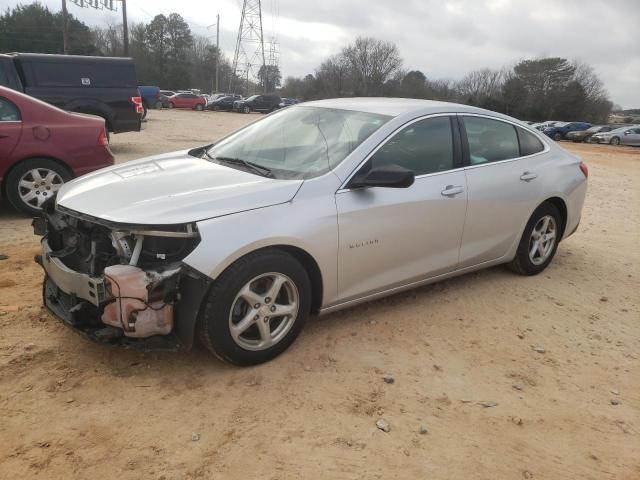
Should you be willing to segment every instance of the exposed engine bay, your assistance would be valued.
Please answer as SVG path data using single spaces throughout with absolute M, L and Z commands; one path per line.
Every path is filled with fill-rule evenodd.
M 45 271 L 43 294 L 45 306 L 65 323 L 94 340 L 105 343 L 175 350 L 183 346 L 191 346 L 199 303 L 207 288 L 209 279 L 180 262 L 201 242 L 195 224 L 160 226 L 114 224 L 55 206 L 52 201 L 45 204 L 44 217 L 33 221 L 34 233 L 42 236 L 42 254 L 37 259 Z M 176 332 L 178 322 L 182 331 Z M 181 291 L 185 289 L 189 291 L 185 296 Z

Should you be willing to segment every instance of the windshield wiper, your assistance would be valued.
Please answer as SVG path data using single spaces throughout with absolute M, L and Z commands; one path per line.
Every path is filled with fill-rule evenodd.
M 206 150 L 204 150 L 204 155 L 210 159 L 215 161 L 219 161 L 225 163 L 229 163 L 238 165 L 242 165 L 257 174 L 269 178 L 273 177 L 271 170 L 266 167 L 257 164 L 243 159 L 231 157 L 213 156 Z

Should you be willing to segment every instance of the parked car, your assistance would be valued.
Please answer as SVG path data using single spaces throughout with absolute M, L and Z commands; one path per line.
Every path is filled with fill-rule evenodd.
M 64 182 L 72 178 L 113 164 L 113 157 L 109 149 L 104 119 L 96 116 L 67 112 L 27 95 L 5 87 L 0 87 L 0 186 L 4 199 L 16 208 L 31 215 L 39 214 L 43 203 L 47 198 L 51 198 Z
M 244 113 L 249 113 L 253 111 L 257 112 L 268 113 L 278 109 L 282 99 L 276 95 L 254 95 L 242 100 L 238 100 L 234 103 L 233 110 Z
M 105 119 L 108 131 L 116 133 L 141 130 L 141 117 L 144 113 L 144 108 L 138 91 L 135 67 L 132 58 L 93 57 L 89 56 L 15 53 L 0 56 L 0 84 L 22 92 L 68 111 L 97 115 Z
M 262 363 L 282 353 L 296 338 L 310 313 L 327 313 L 406 289 L 503 263 L 524 276 L 540 273 L 550 264 L 559 243 L 577 230 L 586 193 L 588 169 L 581 160 L 511 117 L 469 106 L 422 100 L 383 98 L 345 98 L 311 102 L 282 109 L 212 144 L 117 165 L 63 186 L 46 209 L 47 222 L 35 225 L 43 236 L 41 262 L 45 270 L 44 301 L 47 308 L 71 327 L 98 342 L 135 348 L 191 348 L 195 336 L 219 358 L 240 365 Z
M 163 108 L 161 97 L 161 93 L 159 87 L 155 86 L 139 86 L 138 89 L 144 106 L 148 109 L 159 109 Z
M 566 138 L 573 141 L 578 143 L 583 142 L 589 142 L 592 135 L 599 133 L 604 133 L 610 131 L 615 128 L 608 125 L 597 125 L 589 128 L 585 130 L 574 131 L 567 133 Z
M 592 143 L 607 143 L 613 145 L 617 145 L 624 144 L 622 145 L 640 146 L 640 125 L 636 125 L 634 126 L 627 126 L 606 132 L 594 134 L 591 138 Z
M 178 93 L 168 98 L 169 104 L 169 108 L 187 108 L 194 109 L 199 111 L 203 110 L 206 105 L 206 100 L 202 97 L 198 95 L 191 93 Z
M 552 127 L 556 124 L 562 123 L 564 122 L 554 121 L 546 121 L 548 122 L 543 122 L 534 124 L 533 127 L 537 129 L 538 130 L 543 131 L 547 128 Z
M 556 141 L 559 141 L 566 138 L 566 136 L 569 132 L 586 130 L 591 127 L 591 124 L 583 122 L 556 122 L 554 126 L 548 127 L 543 130 L 544 134 Z
M 280 99 L 282 100 L 279 105 L 279 108 L 284 108 L 288 106 L 293 105 L 300 103 L 299 100 L 291 98 L 284 98 Z
M 214 100 L 207 106 L 207 108 L 215 111 L 222 110 L 229 111 L 233 110 L 234 104 L 236 100 L 233 96 L 226 96 L 225 97 L 221 97 Z
M 160 94 L 158 98 L 158 99 L 160 107 L 157 106 L 157 108 L 170 108 L 170 106 L 169 97 L 161 93 Z

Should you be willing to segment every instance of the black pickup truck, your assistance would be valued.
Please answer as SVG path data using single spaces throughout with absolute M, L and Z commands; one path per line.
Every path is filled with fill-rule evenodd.
M 143 110 L 142 102 L 138 92 L 135 66 L 131 58 L 123 58 L 23 53 L 12 53 L 4 55 L 0 54 L 0 84 L 22 92 L 68 111 L 97 115 L 105 119 L 107 128 L 111 132 L 117 133 L 140 130 Z

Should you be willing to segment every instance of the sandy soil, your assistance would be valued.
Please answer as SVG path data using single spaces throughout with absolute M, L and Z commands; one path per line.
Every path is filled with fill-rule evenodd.
M 95 346 L 53 320 L 40 306 L 41 270 L 31 261 L 39 246 L 25 218 L 0 207 L 0 252 L 10 257 L 0 263 L 0 478 L 182 479 L 411 478 L 450 479 L 640 479 L 640 149 L 566 144 L 562 145 L 585 158 L 591 170 L 589 191 L 579 231 L 561 245 L 553 264 L 538 277 L 523 278 L 496 267 L 311 321 L 292 348 L 273 362 L 258 367 L 241 369 L 222 364 L 202 350 L 175 354 L 140 354 Z M 119 161 L 204 143 L 258 116 L 204 112 L 152 111 L 145 133 L 112 136 L 113 149 Z M 380 417 L 391 425 L 388 434 L 375 427 Z M 385 373 L 395 376 L 392 385 L 382 381 Z

